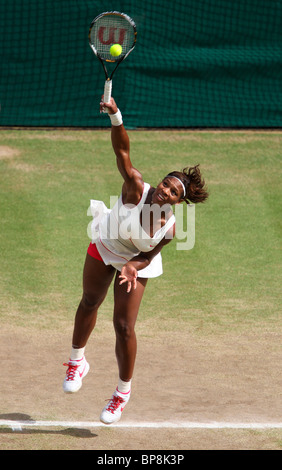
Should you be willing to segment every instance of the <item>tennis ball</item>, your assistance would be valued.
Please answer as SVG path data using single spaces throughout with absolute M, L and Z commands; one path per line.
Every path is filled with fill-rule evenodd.
M 115 57 L 119 56 L 122 52 L 122 46 L 119 44 L 113 44 L 110 49 L 110 51 L 111 55 Z

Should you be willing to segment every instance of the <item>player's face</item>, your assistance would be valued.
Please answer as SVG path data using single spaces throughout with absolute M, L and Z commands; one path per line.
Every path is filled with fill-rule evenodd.
M 181 184 L 177 179 L 173 178 L 166 177 L 157 187 L 154 193 L 153 192 L 152 202 L 157 204 L 161 206 L 167 204 L 173 205 L 179 202 L 183 195 L 183 189 Z

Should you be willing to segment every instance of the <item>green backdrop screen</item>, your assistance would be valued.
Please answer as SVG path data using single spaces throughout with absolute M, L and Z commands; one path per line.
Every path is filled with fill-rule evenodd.
M 0 50 L 1 60 L 0 99 L 1 105 L 0 126 L 76 126 L 105 127 L 110 125 L 108 117 L 99 113 L 99 103 L 104 84 L 104 74 L 101 66 L 88 45 L 88 29 L 93 18 L 101 12 L 109 10 L 123 11 L 135 20 L 138 32 L 136 48 L 118 69 L 113 79 L 113 94 L 122 112 L 126 127 L 280 127 L 282 123 L 282 2 L 274 0 L 144 0 L 123 1 L 51 0 L 0 0 Z

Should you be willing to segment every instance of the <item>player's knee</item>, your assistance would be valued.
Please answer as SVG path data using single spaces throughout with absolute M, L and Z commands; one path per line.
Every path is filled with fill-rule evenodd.
M 127 341 L 132 338 L 132 337 L 135 333 L 134 330 L 134 326 L 130 323 L 124 320 L 118 319 L 114 319 L 114 327 L 116 334 L 117 335 L 122 339 L 126 341 Z
M 101 299 L 95 295 L 92 294 L 87 292 L 84 292 L 81 300 L 81 304 L 84 310 L 88 312 L 91 311 L 98 309 L 98 308 L 101 303 Z

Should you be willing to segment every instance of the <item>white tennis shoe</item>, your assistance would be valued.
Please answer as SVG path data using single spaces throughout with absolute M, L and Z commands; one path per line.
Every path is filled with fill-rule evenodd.
M 69 360 L 69 362 L 63 365 L 68 367 L 66 372 L 66 376 L 63 383 L 63 389 L 65 393 L 75 393 L 81 388 L 82 384 L 82 379 L 86 376 L 89 371 L 90 367 L 84 356 L 81 360 Z
M 130 392 L 126 394 L 119 393 L 117 389 L 116 390 L 112 396 L 108 403 L 104 408 L 100 416 L 100 421 L 104 423 L 105 424 L 112 424 L 120 420 L 123 411 L 130 398 Z

